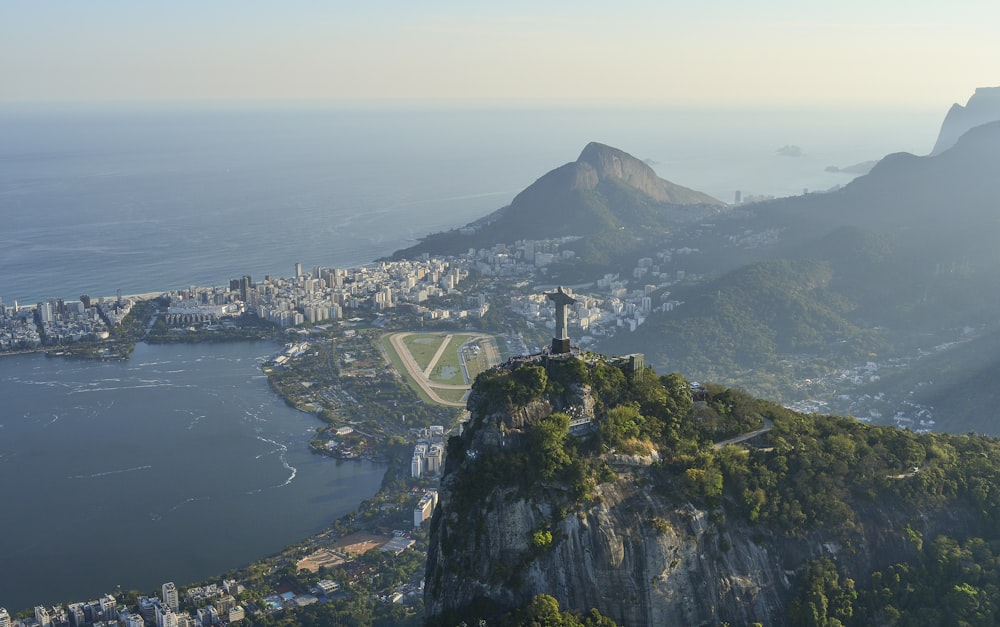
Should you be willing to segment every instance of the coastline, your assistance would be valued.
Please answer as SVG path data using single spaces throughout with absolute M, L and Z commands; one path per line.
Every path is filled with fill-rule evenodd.
M 21 456 L 13 446 L 32 447 L 38 438 L 48 443 L 64 432 L 63 443 L 53 441 L 56 451 L 86 443 L 90 434 L 102 441 L 143 433 L 153 448 L 168 447 L 177 455 L 190 455 L 176 443 L 196 444 L 198 435 L 230 433 L 233 444 L 198 463 L 193 458 L 183 465 L 191 471 L 177 475 L 157 457 L 144 457 L 147 446 L 134 437 L 126 437 L 133 444 L 114 456 L 62 457 L 67 461 L 53 468 L 52 495 L 68 506 L 71 502 L 56 496 L 66 488 L 82 493 L 94 488 L 128 492 L 122 485 L 157 485 L 169 481 L 160 499 L 133 498 L 128 533 L 115 535 L 128 543 L 145 542 L 151 531 L 164 538 L 195 525 L 193 511 L 222 524 L 232 512 L 244 518 L 265 513 L 260 507 L 288 512 L 286 516 L 267 516 L 251 531 L 231 532 L 210 547 L 201 542 L 163 563 L 162 556 L 171 554 L 153 547 L 147 556 L 149 565 L 137 570 L 117 559 L 101 561 L 114 582 L 146 592 L 163 581 L 175 579 L 181 588 L 265 561 L 274 561 L 291 548 L 329 530 L 342 516 L 349 516 L 379 492 L 385 480 L 387 461 L 370 459 L 345 466 L 339 460 L 318 458 L 308 445 L 309 434 L 320 424 L 316 416 L 289 409 L 260 376 L 260 361 L 274 355 L 280 343 L 234 342 L 213 347 L 140 345 L 130 364 L 47 361 L 29 355 L 26 362 L 7 362 L 6 372 L 15 389 L 32 390 L 20 405 L 8 405 L 9 419 L 0 421 L 7 445 L 0 450 L 0 461 L 14 465 Z M 56 563 L 32 532 L 21 534 L 13 524 L 8 532 L 22 544 L 35 547 L 36 559 L 16 577 L 29 586 L 1 585 L 0 606 L 12 607 L 85 600 L 103 592 L 115 592 L 112 584 L 97 590 L 67 570 L 65 576 L 48 578 L 44 588 L 35 584 L 35 563 L 61 568 L 73 552 L 60 553 Z M 227 558 L 209 570 L 181 576 L 175 566 L 187 570 L 200 563 L 209 564 L 214 556 Z M 136 420 L 136 403 L 146 399 L 163 410 L 144 414 L 150 420 Z M 0 550 L 9 566 L 20 563 L 18 544 Z M 37 398 L 58 398 L 51 417 L 43 412 Z M 171 401 L 173 389 L 184 389 L 185 402 Z M 233 397 L 211 393 L 218 383 L 222 390 L 233 389 Z M 224 480 L 229 471 L 246 467 L 239 477 Z M 10 420 L 24 413 L 23 429 Z M 37 530 L 58 529 L 58 525 L 35 525 Z M 217 461 L 238 455 L 223 468 Z M 300 522 L 290 525 L 280 522 L 288 516 Z M 233 365 L 219 369 L 220 359 Z M 268 537 L 278 542 L 267 549 Z M 306 533 L 287 533 L 301 527 Z M 195 361 L 205 364 L 192 370 Z M 240 388 L 240 381 L 254 389 Z
M 301 552 L 303 546 L 315 547 L 333 542 L 345 534 L 363 531 L 369 527 L 358 523 L 369 519 L 358 516 L 372 502 L 411 498 L 410 487 L 404 479 L 408 474 L 412 443 L 398 437 L 402 433 L 389 437 L 373 428 L 369 419 L 368 426 L 358 429 L 358 433 L 364 434 L 376 448 L 358 454 L 344 453 L 313 445 L 308 436 L 301 440 L 311 455 L 334 460 L 338 465 L 346 461 L 358 461 L 374 465 L 378 469 L 379 485 L 375 492 L 351 504 L 348 513 L 326 522 L 315 532 L 292 541 L 279 550 L 249 564 L 242 560 L 235 562 L 244 566 L 229 566 L 218 572 L 247 572 L 256 565 L 267 564 L 274 568 Z M 263 363 L 256 366 L 268 379 L 268 395 L 301 413 L 308 413 L 318 432 L 325 432 L 338 425 L 357 423 L 347 411 L 340 411 L 330 420 L 331 416 L 305 407 L 272 384 L 273 377 L 268 375 Z M 359 347 L 367 343 L 374 357 L 381 363 L 382 358 L 373 339 L 365 336 L 379 329 L 373 326 L 359 335 Z M 39 347 L 39 348 L 3 353 L 27 355 L 47 352 L 61 347 Z M 195 345 L 200 339 L 182 336 L 172 342 Z M 255 338 L 219 338 L 222 342 L 240 344 Z M 281 344 L 277 343 L 270 351 L 272 357 L 281 353 Z M 401 526 L 397 523 L 388 523 L 392 529 Z M 153 345 L 140 339 L 137 343 Z M 384 369 L 391 367 L 383 362 Z M 193 582 L 185 582 L 185 587 Z

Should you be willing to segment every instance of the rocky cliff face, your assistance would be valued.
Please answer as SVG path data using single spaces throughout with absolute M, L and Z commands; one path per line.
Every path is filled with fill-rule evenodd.
M 956 103 L 952 105 L 944 120 L 937 140 L 931 154 L 936 155 L 953 146 L 961 136 L 974 127 L 993 121 L 1000 120 L 1000 87 L 982 87 L 976 89 L 974 94 L 964 107 Z
M 871 572 L 896 562 L 914 559 L 917 551 L 900 530 L 910 527 L 927 537 L 944 532 L 960 535 L 975 527 L 973 516 L 959 508 L 939 505 L 919 512 L 903 505 L 862 499 L 856 503 L 857 519 L 840 530 L 835 519 L 804 533 L 786 535 L 727 512 L 727 507 L 694 505 L 677 485 L 665 485 L 655 455 L 598 454 L 613 472 L 604 472 L 591 495 L 582 499 L 569 482 L 537 476 L 497 479 L 537 425 L 557 411 L 597 420 L 602 409 L 586 386 L 567 385 L 561 395 L 536 398 L 514 409 L 498 411 L 485 402 L 488 396 L 476 388 L 468 406 L 474 410 L 471 425 L 461 440 L 452 441 L 440 500 L 432 521 L 425 584 L 425 612 L 431 624 L 471 623 L 526 604 L 542 592 L 557 598 L 561 607 L 586 611 L 593 606 L 622 625 L 649 625 L 786 624 L 785 611 L 797 578 L 809 560 L 830 556 L 852 577 L 862 582 Z
M 623 473 L 617 481 L 599 486 L 600 504 L 566 514 L 555 523 L 552 548 L 541 552 L 532 547 L 532 532 L 548 526 L 560 513 L 555 505 L 564 495 L 554 490 L 546 500 L 516 499 L 511 491 L 492 492 L 474 515 L 474 534 L 461 531 L 467 521 L 449 518 L 445 510 L 434 520 L 434 539 L 429 557 L 425 607 L 431 617 L 473 606 L 477 599 L 490 599 L 501 607 L 516 607 L 542 592 L 558 598 L 561 607 L 584 608 L 596 607 L 623 625 L 681 625 L 718 624 L 721 620 L 743 625 L 753 621 L 780 622 L 790 577 L 768 540 L 759 543 L 742 534 L 719 533 L 717 526 L 708 521 L 708 513 L 687 505 L 677 506 L 636 485 L 643 473 Z M 496 565 L 515 565 L 516 573 L 498 569 Z M 443 551 L 443 545 L 452 545 L 452 551 Z
M 712 205 L 720 204 L 717 200 L 705 194 L 676 185 L 658 177 L 654 171 L 645 163 L 623 151 L 592 141 L 584 149 L 575 164 L 580 169 L 594 172 L 594 176 L 590 177 L 595 188 L 600 180 L 615 179 L 630 187 L 638 190 L 655 200 L 663 203 L 682 204 L 702 203 Z
M 466 458 L 458 464 L 452 458 L 442 484 L 441 503 L 433 518 L 426 576 L 425 608 L 430 619 L 472 619 L 527 603 L 535 595 L 543 592 L 556 597 L 564 608 L 597 608 L 623 625 L 747 623 L 756 620 L 779 621 L 790 581 L 784 555 L 776 550 L 769 534 L 724 529 L 705 511 L 655 491 L 646 475 L 656 456 L 605 455 L 616 471 L 615 478 L 597 486 L 595 499 L 585 506 L 577 505 L 568 486 L 553 481 L 528 495 L 516 487 L 483 485 L 476 496 L 455 480 L 463 464 L 475 465 L 486 450 L 515 449 L 525 430 L 555 411 L 571 411 L 575 417 L 594 417 L 594 400 L 586 387 L 572 387 L 559 398 L 539 399 L 513 411 L 486 412 L 474 418 L 473 435 L 465 441 Z M 533 535 L 540 530 L 551 530 L 552 543 L 538 547 Z M 798 550 L 820 554 L 831 548 L 806 542 Z M 475 391 L 469 407 L 483 406 Z
M 566 491 L 551 485 L 541 498 L 524 499 L 514 489 L 486 490 L 474 511 L 462 514 L 449 510 L 447 487 L 433 521 L 426 579 L 425 609 L 432 622 L 445 617 L 470 623 L 495 611 L 521 606 L 541 592 L 555 597 L 562 607 L 585 610 L 594 607 L 623 625 L 652 625 L 785 624 L 785 611 L 791 588 L 805 561 L 829 555 L 855 572 L 867 573 L 900 559 L 913 558 L 913 550 L 898 534 L 904 513 L 875 510 L 850 549 L 821 535 L 793 541 L 777 538 L 765 529 L 713 520 L 713 513 L 656 493 L 647 483 L 643 469 L 618 466 L 618 479 L 598 486 L 599 505 L 565 511 Z M 931 514 L 925 521 L 924 534 L 955 532 L 968 524 L 968 519 Z M 553 528 L 552 546 L 541 550 L 531 544 L 534 531 Z

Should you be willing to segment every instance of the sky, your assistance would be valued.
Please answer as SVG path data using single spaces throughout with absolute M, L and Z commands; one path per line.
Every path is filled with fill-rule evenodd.
M 1000 85 L 1000 51 L 995 30 L 1000 21 L 1000 3 L 983 0 L 916 2 L 909 0 L 841 0 L 837 2 L 726 0 L 523 1 L 373 0 L 357 1 L 159 0 L 17 1 L 0 2 L 0 102 L 69 101 L 315 100 L 361 102 L 521 103 L 751 106 L 776 104 L 854 106 L 946 106 L 954 101 L 965 102 L 976 86 Z

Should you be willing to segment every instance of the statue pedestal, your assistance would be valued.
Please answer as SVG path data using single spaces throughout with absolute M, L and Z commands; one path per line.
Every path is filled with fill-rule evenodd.
M 557 338 L 553 338 L 551 348 L 551 354 L 563 354 L 570 353 L 571 351 L 569 338 L 561 339 Z

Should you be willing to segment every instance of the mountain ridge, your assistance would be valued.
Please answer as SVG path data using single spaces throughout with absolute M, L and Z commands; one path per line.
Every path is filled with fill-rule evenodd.
M 1000 277 L 1000 253 L 995 244 L 1000 233 L 994 178 L 1000 159 L 1000 124 L 1000 120 L 971 128 L 950 149 L 930 157 L 897 152 L 884 158 L 870 173 L 833 192 L 781 199 L 746 207 L 747 216 L 730 228 L 781 231 L 781 237 L 767 248 L 749 251 L 739 266 L 723 270 L 699 283 L 669 286 L 670 298 L 685 303 L 670 311 L 653 311 L 635 331 L 604 339 L 594 348 L 605 353 L 644 352 L 648 363 L 659 368 L 677 370 L 700 380 L 723 381 L 786 401 L 804 398 L 798 382 L 819 377 L 825 372 L 906 358 L 966 335 L 964 329 L 988 332 L 1000 317 L 1000 294 L 988 287 Z M 970 424 L 996 424 L 995 395 L 985 386 L 964 386 L 961 391 L 965 408 L 976 407 L 984 414 L 974 421 L 960 415 L 935 414 L 937 429 L 967 431 Z M 828 279 L 817 288 L 802 289 L 796 276 L 819 272 Z M 723 244 L 702 245 L 705 257 L 720 258 L 730 250 Z M 947 387 L 936 386 L 936 404 L 948 396 Z M 952 361 L 953 382 L 962 378 Z
M 954 145 L 957 140 L 969 130 L 979 125 L 993 121 L 1000 120 L 1000 87 L 978 87 L 965 106 L 953 102 L 942 123 L 938 137 L 930 154 L 935 155 L 944 151 Z
M 623 151 L 597 142 L 589 142 L 577 159 L 549 171 L 516 195 L 511 203 L 459 229 L 429 235 L 414 247 L 395 252 L 393 258 L 408 257 L 423 253 L 456 254 L 469 248 L 525 239 L 546 239 L 570 236 L 593 236 L 613 230 L 625 231 L 628 236 L 638 236 L 651 228 L 662 228 L 682 219 L 696 220 L 705 215 L 719 213 L 726 204 L 710 196 L 660 178 L 647 164 Z

